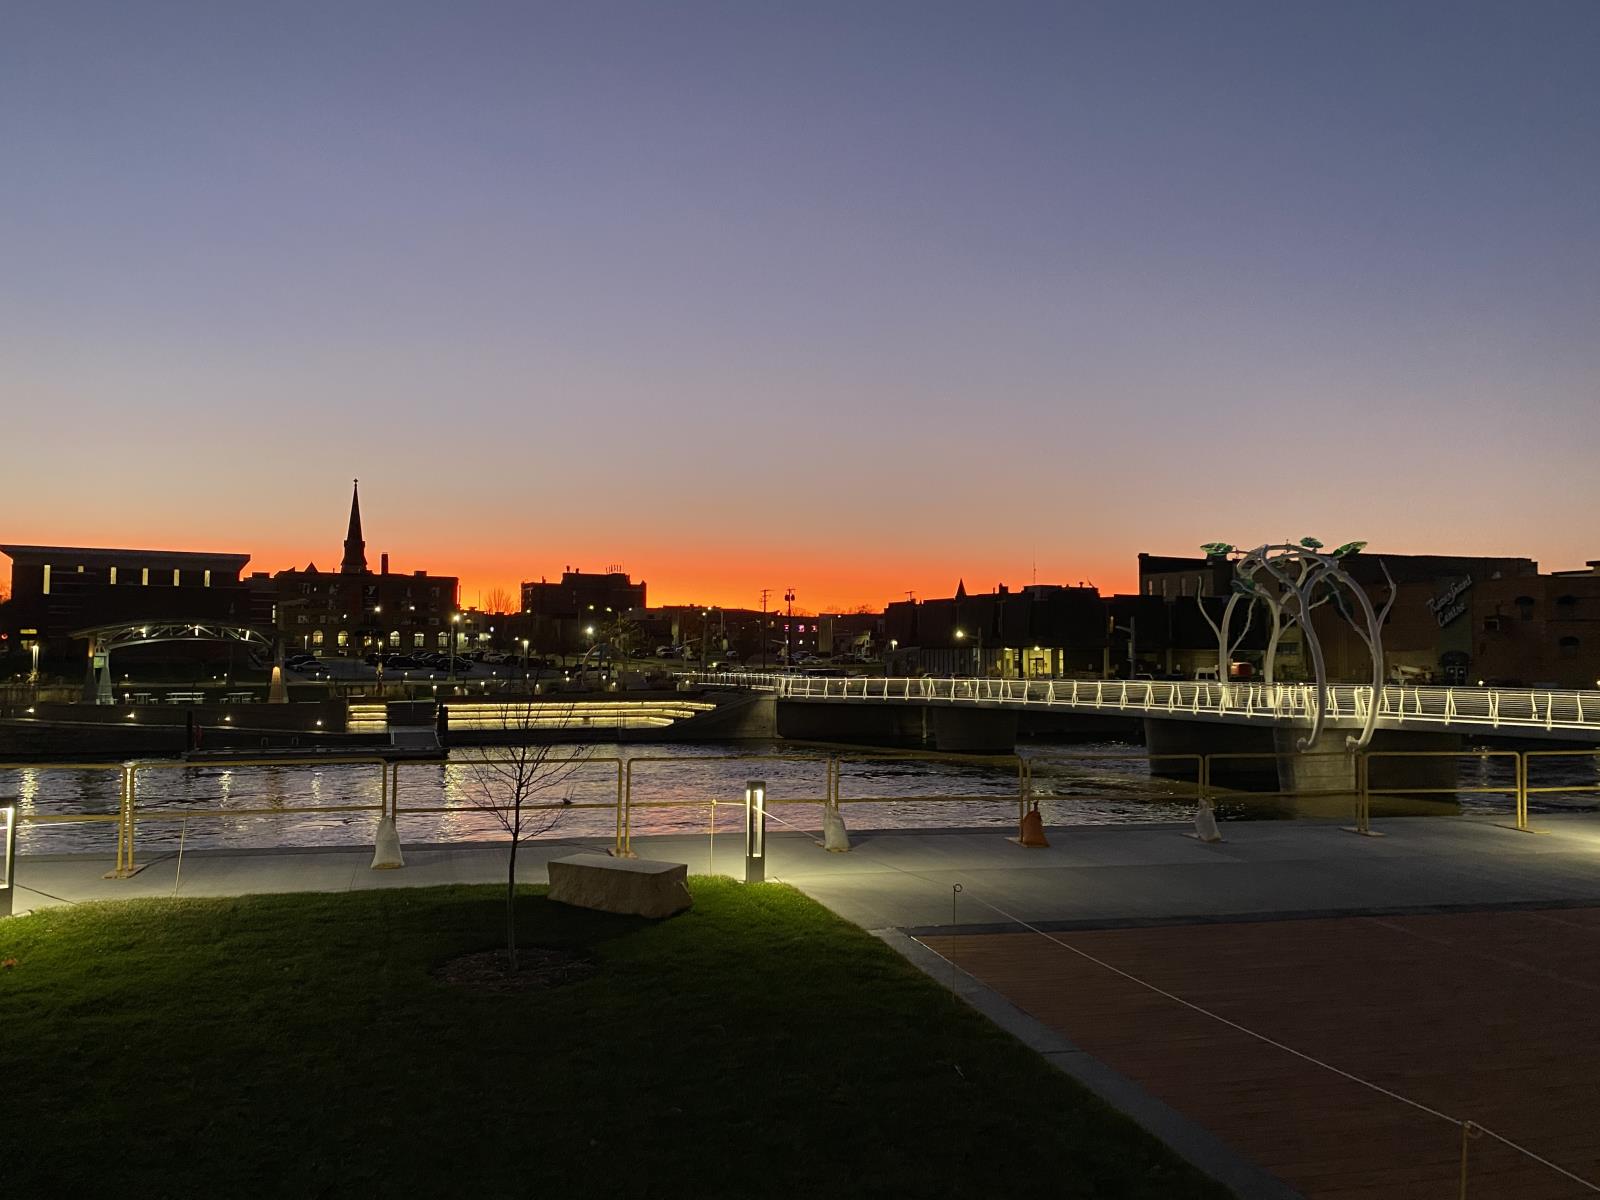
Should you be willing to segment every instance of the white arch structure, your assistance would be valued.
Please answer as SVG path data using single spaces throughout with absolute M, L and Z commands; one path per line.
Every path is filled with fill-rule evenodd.
M 1394 602 L 1397 589 L 1385 563 L 1378 561 L 1390 591 L 1381 611 L 1375 609 L 1365 591 L 1343 566 L 1344 561 L 1364 548 L 1366 542 L 1349 542 L 1326 554 L 1318 540 L 1305 537 L 1297 543 L 1267 543 L 1234 558 L 1235 577 L 1220 627 L 1200 603 L 1201 612 L 1219 638 L 1219 680 L 1227 681 L 1232 652 L 1248 630 L 1256 603 L 1265 605 L 1273 626 L 1263 664 L 1264 683 L 1275 684 L 1276 653 L 1283 633 L 1299 624 L 1314 667 L 1314 689 L 1310 731 L 1295 743 L 1301 752 L 1313 747 L 1322 730 L 1328 683 L 1324 654 L 1310 612 L 1331 601 L 1365 644 L 1372 664 L 1371 693 L 1380 696 L 1385 681 L 1381 628 Z M 1346 736 L 1346 746 L 1353 751 L 1366 748 L 1376 728 L 1378 705 L 1370 705 L 1359 733 Z M 1246 623 L 1236 639 L 1230 638 L 1233 618 L 1241 600 L 1246 602 Z M 1211 543 L 1202 548 L 1211 556 L 1230 556 L 1238 552 L 1227 543 Z M 1346 601 L 1345 592 L 1354 598 L 1361 620 L 1356 619 Z

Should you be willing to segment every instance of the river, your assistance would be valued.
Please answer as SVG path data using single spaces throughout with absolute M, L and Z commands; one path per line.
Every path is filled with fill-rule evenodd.
M 818 831 L 830 757 L 839 752 L 781 744 L 555 746 L 550 757 L 578 761 L 544 768 L 535 802 L 550 805 L 529 818 L 551 838 L 610 837 L 615 833 L 619 770 L 630 779 L 632 834 L 708 832 L 715 799 L 719 832 L 740 827 L 746 781 L 765 781 L 774 825 Z M 142 851 L 183 843 L 190 848 L 371 845 L 375 811 L 313 812 L 307 809 L 379 803 L 381 769 L 376 765 L 255 766 L 158 762 L 141 767 L 137 776 L 138 843 Z M 1013 826 L 1017 818 L 1018 774 L 1014 766 L 844 751 L 840 760 L 840 792 L 846 824 L 853 829 Z M 1189 821 L 1194 811 L 1194 785 L 1152 777 L 1138 745 L 1104 742 L 1026 746 L 1035 793 L 1048 826 Z M 400 834 L 407 844 L 478 841 L 504 836 L 482 804 L 504 794 L 503 772 L 483 761 L 504 751 L 464 749 L 442 762 L 404 762 L 397 773 Z M 121 775 L 117 769 L 8 767 L 0 763 L 0 802 L 17 801 L 20 816 L 116 813 Z M 19 830 L 20 853 L 115 852 L 114 823 L 24 823 Z M 1595 760 L 1541 761 L 1532 784 L 1594 786 Z M 1507 788 L 1510 759 L 1467 761 L 1459 772 L 1463 787 Z M 1463 792 L 1462 811 L 1475 815 L 1511 815 L 1512 801 L 1508 794 Z M 1579 792 L 1533 796 L 1531 811 L 1594 809 L 1600 796 Z M 892 798 L 890 802 L 858 803 L 867 797 Z

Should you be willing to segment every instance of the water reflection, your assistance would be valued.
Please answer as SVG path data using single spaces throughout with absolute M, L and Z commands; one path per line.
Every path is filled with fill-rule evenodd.
M 763 780 L 778 824 L 813 831 L 821 829 L 821 800 L 828 794 L 828 750 L 746 745 L 736 746 L 631 745 L 557 749 L 583 759 L 532 798 L 555 818 L 551 837 L 612 837 L 620 770 L 632 779 L 632 833 L 705 833 L 716 805 L 718 829 L 733 829 L 748 780 Z M 381 794 L 381 769 L 376 765 L 251 766 L 151 763 L 136 771 L 139 846 L 144 850 L 174 846 L 182 835 L 190 847 L 371 845 Z M 844 753 L 837 784 L 850 828 L 1010 827 L 1017 818 L 1018 779 L 1015 765 L 907 757 Z M 1138 746 L 1101 743 L 1028 747 L 1033 792 L 1049 825 L 1188 821 L 1195 802 L 1194 784 L 1151 776 Z M 464 751 L 445 762 L 405 762 L 397 772 L 401 835 L 410 844 L 474 841 L 504 836 L 483 805 L 495 792 L 498 773 L 481 765 L 482 751 Z M 24 768 L 0 766 L 0 797 L 15 797 L 21 814 L 116 813 L 120 800 L 120 768 Z M 1600 809 L 1600 758 L 1589 752 L 1529 756 L 1529 783 L 1533 813 Z M 1462 757 L 1458 778 L 1467 790 L 1459 796 L 1464 814 L 1511 814 L 1515 764 L 1511 757 Z M 18 846 L 25 853 L 108 851 L 116 839 L 112 823 L 76 825 L 21 825 Z M 306 809 L 366 805 L 366 810 L 313 813 Z

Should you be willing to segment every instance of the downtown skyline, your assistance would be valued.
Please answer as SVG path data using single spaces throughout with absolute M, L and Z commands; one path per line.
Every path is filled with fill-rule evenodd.
M 362 477 L 373 554 L 462 578 L 463 603 L 541 575 L 621 564 L 661 602 L 756 606 L 761 588 L 795 588 L 806 609 L 840 609 L 1037 579 L 1131 591 L 1137 551 L 1191 555 L 1202 542 L 1363 538 L 1378 552 L 1526 555 L 1555 570 L 1594 559 L 1592 448 L 1600 438 L 1599 86 L 1589 66 L 1600 43 L 1600 9 L 1574 4 L 1223 5 L 818 5 L 758 12 L 739 6 L 283 6 L 269 11 L 64 5 L 18 13 L 0 53 L 0 124 L 12 170 L 0 245 L 8 267 L 0 299 L 0 397 L 11 451 L 0 491 L 6 538 L 18 542 L 247 550 L 257 571 L 334 562 L 349 477 Z

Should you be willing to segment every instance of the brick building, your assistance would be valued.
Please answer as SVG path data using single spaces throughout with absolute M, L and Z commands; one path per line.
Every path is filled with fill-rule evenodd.
M 273 618 L 284 637 L 287 650 L 342 657 L 416 650 L 444 651 L 460 644 L 459 578 L 418 571 L 406 575 L 389 572 L 387 555 L 382 555 L 377 573 L 368 569 L 357 486 L 353 493 L 344 551 L 338 572 L 319 571 L 313 562 L 305 569 L 252 575 L 249 586 L 270 599 Z

